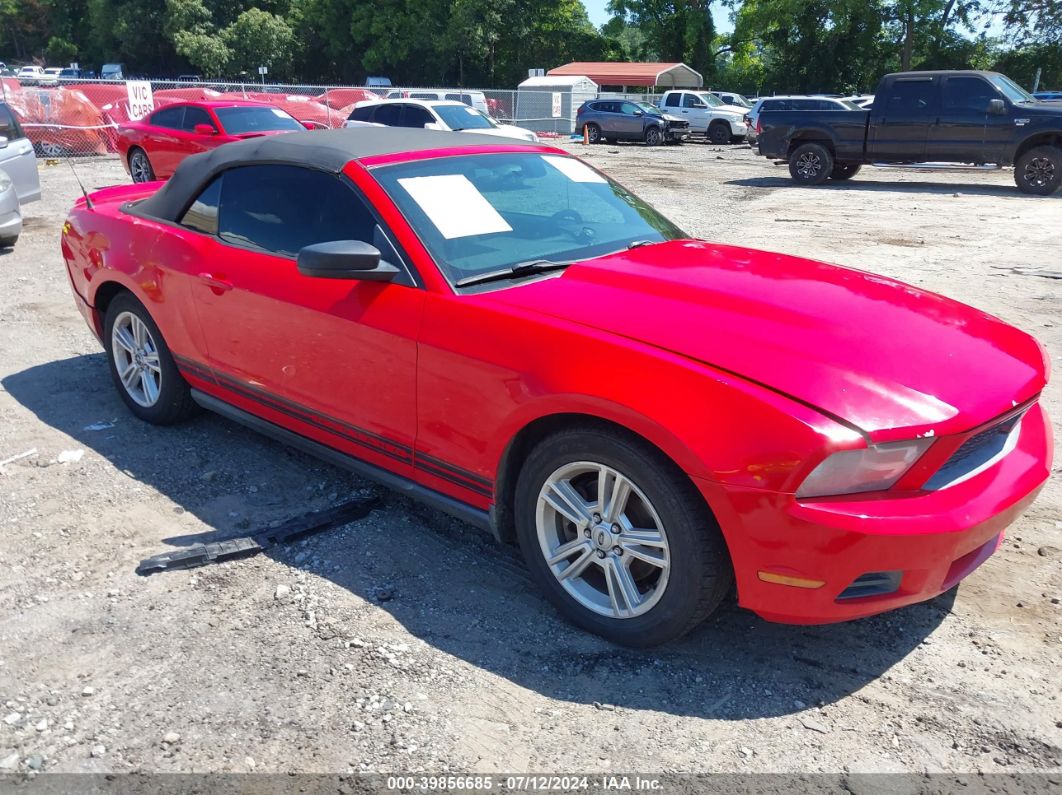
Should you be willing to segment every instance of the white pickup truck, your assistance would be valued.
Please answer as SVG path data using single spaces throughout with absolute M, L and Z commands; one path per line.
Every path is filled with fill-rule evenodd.
M 727 105 L 714 95 L 706 91 L 688 90 L 669 90 L 661 97 L 658 106 L 666 112 L 689 120 L 691 131 L 696 134 L 704 134 L 712 143 L 723 144 L 745 139 L 748 129 L 743 119 L 749 109 L 743 107 Z

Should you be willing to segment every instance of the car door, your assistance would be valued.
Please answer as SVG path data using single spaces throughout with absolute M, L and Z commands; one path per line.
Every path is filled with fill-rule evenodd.
M 208 125 L 218 132 L 218 124 L 208 111 L 203 108 L 189 105 L 185 107 L 178 139 L 178 148 L 181 154 L 180 160 L 190 155 L 206 151 L 220 145 L 220 134 L 204 134 L 195 132 L 196 125 Z
M 683 92 L 682 99 L 681 114 L 689 121 L 691 130 L 699 132 L 706 132 L 710 119 L 711 111 L 706 102 L 695 94 L 688 92 Z
M 1009 138 L 1013 124 L 1009 118 L 988 113 L 991 99 L 1003 99 L 997 89 L 981 77 L 973 75 L 952 75 L 944 78 L 941 90 L 941 104 L 939 116 L 930 128 L 927 143 L 927 158 L 972 163 L 986 162 L 989 132 L 998 133 L 1000 125 L 996 123 L 1000 118 L 1005 123 L 1001 128 Z
M 886 88 L 884 96 L 877 96 L 870 114 L 871 131 L 867 143 L 867 158 L 895 162 L 918 162 L 925 158 L 929 128 L 935 121 L 939 112 L 938 81 L 933 77 L 902 77 L 894 79 Z
M 641 140 L 644 136 L 644 112 L 631 102 L 624 101 L 615 103 L 618 107 L 617 119 L 624 138 L 637 140 Z
M 177 165 L 183 157 L 181 153 L 181 144 L 178 137 L 182 123 L 185 105 L 173 105 L 157 110 L 148 117 L 149 128 L 141 140 L 157 178 L 165 178 L 171 176 Z
M 252 165 L 225 171 L 207 189 L 182 222 L 203 232 L 196 301 L 208 359 L 227 400 L 320 442 L 399 473 L 411 475 L 416 418 L 416 347 L 424 295 L 363 198 L 347 178 L 291 165 Z M 360 240 L 374 244 L 404 273 L 391 283 L 301 276 L 296 265 L 296 253 L 306 245 L 340 239 Z
M 22 204 L 40 199 L 41 191 L 38 169 L 33 145 L 25 135 L 17 119 L 6 104 L 0 103 L 0 169 L 6 172 L 13 182 L 16 194 Z

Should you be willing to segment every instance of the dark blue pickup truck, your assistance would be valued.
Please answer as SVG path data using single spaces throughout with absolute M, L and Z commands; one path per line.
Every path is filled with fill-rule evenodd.
M 1022 192 L 1047 196 L 1062 187 L 1062 104 L 1039 101 L 1003 74 L 975 71 L 897 72 L 881 78 L 872 107 L 864 111 L 763 111 L 757 121 L 757 137 L 760 155 L 788 163 L 792 177 L 801 184 L 818 185 L 829 179 L 844 180 L 851 178 L 865 162 L 895 164 L 937 162 L 1014 166 L 1014 180 Z

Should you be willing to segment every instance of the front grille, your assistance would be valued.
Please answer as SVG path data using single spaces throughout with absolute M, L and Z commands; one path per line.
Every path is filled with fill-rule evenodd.
M 669 126 L 674 129 L 684 129 L 689 127 L 689 123 L 686 121 L 669 121 Z
M 938 490 L 962 481 L 970 477 L 988 466 L 1007 451 L 1011 436 L 1015 432 L 1023 414 L 1017 414 L 967 439 L 923 487 L 927 490 Z
M 890 594 L 898 590 L 902 576 L 902 571 L 887 571 L 885 572 L 869 572 L 858 577 L 837 597 L 837 601 Z

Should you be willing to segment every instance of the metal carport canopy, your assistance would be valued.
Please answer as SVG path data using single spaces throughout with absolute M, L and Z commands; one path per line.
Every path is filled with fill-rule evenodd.
M 698 88 L 703 86 L 703 76 L 684 63 L 634 62 L 573 62 L 550 70 L 547 74 L 551 76 L 585 76 L 602 86 L 659 86 L 671 88 Z

